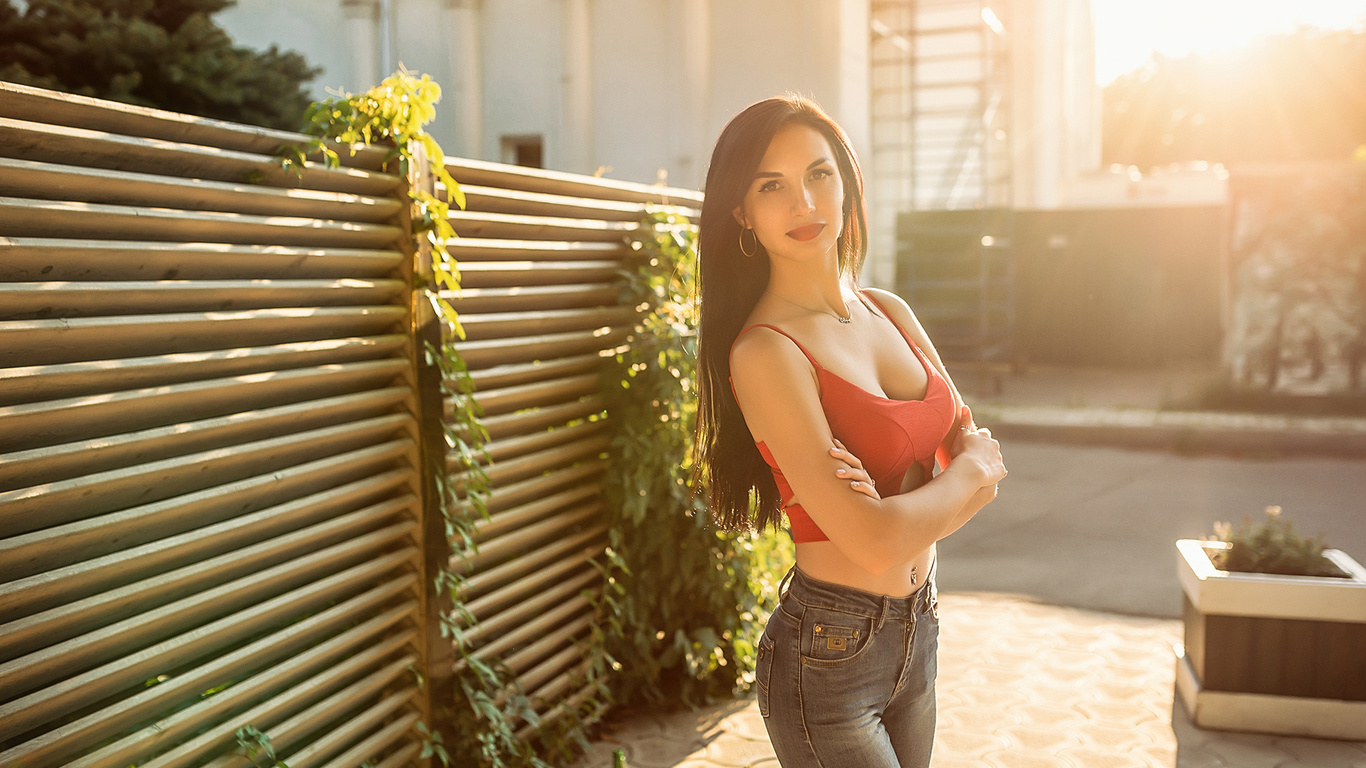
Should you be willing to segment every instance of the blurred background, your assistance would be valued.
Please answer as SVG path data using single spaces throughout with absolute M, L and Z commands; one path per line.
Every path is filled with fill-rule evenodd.
M 148 11 L 132 0 L 0 2 L 0 78 L 283 128 L 298 122 L 308 101 L 340 90 L 361 92 L 401 65 L 431 75 L 446 90 L 433 133 L 451 155 L 694 188 L 703 184 L 711 144 L 730 115 L 773 93 L 796 91 L 816 98 L 850 133 L 867 175 L 873 238 L 863 282 L 896 290 L 910 301 L 946 358 L 995 380 L 1039 365 L 1196 369 L 1206 407 L 1234 405 L 1249 393 L 1336 398 L 1334 408 L 1359 411 L 1366 322 L 1363 246 L 1366 223 L 1366 4 L 1359 0 L 1151 0 L 387 0 L 168 0 Z

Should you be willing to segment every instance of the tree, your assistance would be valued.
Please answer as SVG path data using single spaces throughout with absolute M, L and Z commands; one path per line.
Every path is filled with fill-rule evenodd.
M 1219 162 L 1248 161 L 1349 160 L 1366 141 L 1366 32 L 1305 30 L 1267 37 L 1236 51 L 1213 54 L 1193 54 L 1183 58 L 1156 57 L 1146 66 L 1121 77 L 1105 88 L 1103 112 L 1104 161 L 1147 169 L 1164 164 L 1197 161 Z
M 21 12 L 10 0 L 0 0 L 0 79 L 128 103 L 282 129 L 297 130 L 312 99 L 303 86 L 322 71 L 309 65 L 302 55 L 272 46 L 264 52 L 234 45 L 227 33 L 210 19 L 212 15 L 234 4 L 236 0 L 29 0 Z

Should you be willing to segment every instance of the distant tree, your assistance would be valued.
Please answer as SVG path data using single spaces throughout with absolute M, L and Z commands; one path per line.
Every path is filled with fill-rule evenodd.
M 1178 162 L 1284 161 L 1352 158 L 1355 150 L 1366 144 L 1366 32 L 1301 29 L 1295 33 L 1264 38 L 1237 51 L 1174 58 L 1156 57 L 1146 66 L 1119 78 L 1104 89 L 1103 122 L 1103 162 L 1137 166 L 1141 169 Z
M 234 4 L 236 0 L 28 0 L 16 7 L 13 0 L 0 0 L 0 79 L 128 103 L 282 129 L 297 130 L 312 99 L 303 85 L 321 73 L 296 52 L 279 50 L 275 45 L 263 52 L 235 45 L 229 35 L 209 17 Z

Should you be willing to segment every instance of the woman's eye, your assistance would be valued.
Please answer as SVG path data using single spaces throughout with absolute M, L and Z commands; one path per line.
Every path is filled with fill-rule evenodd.
M 759 192 L 769 192 L 778 189 L 778 182 L 774 181 L 769 181 L 759 187 Z
M 812 172 L 811 177 L 816 180 L 830 177 L 834 174 L 829 168 L 819 168 Z

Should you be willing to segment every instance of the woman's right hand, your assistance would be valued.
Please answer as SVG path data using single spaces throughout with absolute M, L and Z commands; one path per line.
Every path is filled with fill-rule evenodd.
M 978 429 L 964 428 L 955 443 L 956 454 L 946 471 L 969 472 L 979 487 L 992 486 L 1004 479 L 1008 473 L 1004 465 L 999 442 L 992 438 L 989 429 L 983 428 Z

